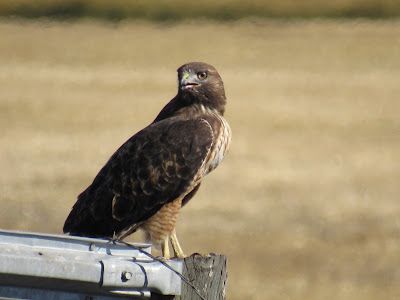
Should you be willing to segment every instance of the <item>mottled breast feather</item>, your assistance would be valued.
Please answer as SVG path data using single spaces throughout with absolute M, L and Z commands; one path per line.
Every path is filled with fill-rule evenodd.
M 231 142 L 231 129 L 229 125 L 225 119 L 220 115 L 214 112 L 209 113 L 214 121 L 215 122 L 211 122 L 213 128 L 214 136 L 214 140 L 212 148 L 209 155 L 206 160 L 206 170 L 205 175 L 212 171 L 221 163 L 224 158 L 227 151 L 229 150 Z

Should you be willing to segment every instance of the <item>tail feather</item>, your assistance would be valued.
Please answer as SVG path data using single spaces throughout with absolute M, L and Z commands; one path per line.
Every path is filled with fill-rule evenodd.
M 124 229 L 125 225 L 118 221 L 112 218 L 111 211 L 111 201 L 107 201 L 104 196 L 100 199 L 94 198 L 93 195 L 87 190 L 78 196 L 78 200 L 72 209 L 64 224 L 63 232 L 71 235 L 91 237 L 112 238 L 115 234 Z

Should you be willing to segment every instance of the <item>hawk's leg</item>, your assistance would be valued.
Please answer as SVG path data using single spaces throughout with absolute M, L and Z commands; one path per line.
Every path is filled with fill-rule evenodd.
M 168 236 L 167 238 L 163 240 L 161 244 L 162 250 L 162 254 L 165 260 L 169 260 L 170 258 L 169 248 L 168 241 Z
M 181 247 L 179 243 L 177 238 L 175 228 L 172 232 L 170 237 L 173 250 L 176 257 L 180 258 L 184 258 L 185 256 Z

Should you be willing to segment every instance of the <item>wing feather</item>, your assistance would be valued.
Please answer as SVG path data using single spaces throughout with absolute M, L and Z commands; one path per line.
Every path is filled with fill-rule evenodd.
M 173 117 L 152 124 L 136 134 L 120 147 L 112 156 L 96 177 L 91 185 L 80 195 L 64 225 L 64 232 L 69 232 L 74 235 L 109 237 L 131 225 L 146 220 L 156 213 L 165 204 L 171 202 L 180 196 L 189 193 L 196 175 L 203 166 L 213 144 L 213 132 L 209 123 L 203 119 L 187 120 L 180 117 Z

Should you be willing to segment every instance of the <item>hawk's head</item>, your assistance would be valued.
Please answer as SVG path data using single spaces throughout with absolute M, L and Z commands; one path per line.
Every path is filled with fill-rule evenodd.
M 193 62 L 181 66 L 178 70 L 179 88 L 178 95 L 182 97 L 180 98 L 188 104 L 201 104 L 208 108 L 215 109 L 223 114 L 226 101 L 224 88 L 222 80 L 215 68 L 205 63 L 197 62 Z

